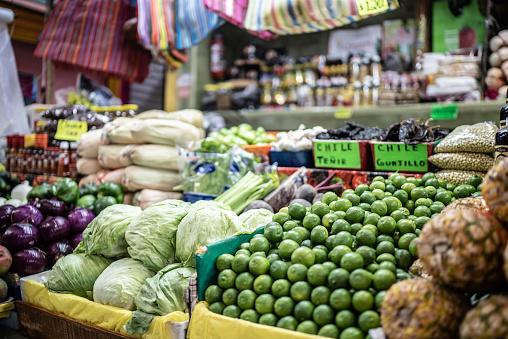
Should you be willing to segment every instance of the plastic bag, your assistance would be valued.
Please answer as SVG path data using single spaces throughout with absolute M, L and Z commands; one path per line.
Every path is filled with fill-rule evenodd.
M 0 119 L 2 122 L 0 125 L 0 136 L 12 134 L 29 134 L 30 130 L 27 118 L 17 70 L 15 57 L 8 32 L 6 24 L 0 24 Z
M 495 135 L 498 130 L 497 126 L 490 122 L 485 122 L 472 125 L 463 125 L 458 127 L 442 140 L 435 148 L 435 153 L 462 152 L 485 153 L 493 153 L 495 150 Z
M 480 171 L 484 172 L 494 165 L 494 159 L 491 154 L 483 153 L 468 153 L 462 152 L 460 153 L 437 153 L 429 157 L 428 160 L 433 164 L 443 169 L 452 169 L 465 170 Z
M 230 187 L 237 183 L 247 172 L 255 172 L 255 158 L 254 154 L 245 151 L 241 148 L 234 148 L 233 151 L 230 170 L 227 176 L 225 184 L 226 188 Z
M 468 184 L 471 177 L 475 175 L 483 177 L 485 176 L 486 172 L 473 171 L 459 170 L 443 170 L 436 173 L 436 178 L 444 180 L 448 183 L 454 184 L 455 185 Z

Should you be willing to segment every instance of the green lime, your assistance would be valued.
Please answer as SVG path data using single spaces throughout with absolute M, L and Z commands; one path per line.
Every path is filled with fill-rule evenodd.
M 413 261 L 413 260 L 409 251 L 405 249 L 397 249 L 395 256 L 397 262 L 397 266 L 402 268 L 406 270 L 412 265 Z
M 353 241 L 353 236 L 348 232 L 342 231 L 335 235 L 334 240 L 334 244 L 333 242 L 334 247 L 341 245 L 344 245 L 350 248 L 352 247 Z
M 370 212 L 371 208 L 371 206 L 369 204 L 365 203 L 360 203 L 359 206 L 361 208 L 365 211 L 366 211 Z
M 415 204 L 413 200 L 408 200 L 404 206 L 404 207 L 408 209 L 410 213 L 414 213 L 413 212 L 415 208 Z
M 371 212 L 372 212 L 380 216 L 385 216 L 388 210 L 387 204 L 383 201 L 378 200 L 378 201 L 373 202 L 371 205 Z
M 389 235 L 385 234 L 380 234 L 376 239 L 376 246 L 383 241 L 390 241 L 388 242 L 394 243 L 394 242 L 393 238 Z
M 380 189 L 379 190 L 385 191 L 386 186 L 384 182 L 378 181 L 374 182 L 372 182 L 369 188 L 371 192 L 372 191 L 376 189 Z
M 415 203 L 415 207 L 425 206 L 426 207 L 430 207 L 432 203 L 426 198 L 418 198 Z
M 302 264 L 306 266 L 307 268 L 311 266 L 315 263 L 315 256 L 314 252 L 310 249 L 306 247 L 301 247 L 299 248 L 298 248 L 292 253 L 291 257 L 291 261 L 292 261 L 294 266 L 294 264 Z
M 295 331 L 298 325 L 298 323 L 294 317 L 290 316 L 285 316 L 280 319 L 279 319 L 277 323 L 277 327 L 282 328 L 289 330 Z
M 453 196 L 458 199 L 461 198 L 465 198 L 469 196 L 470 194 L 468 188 L 463 185 L 459 185 L 461 186 L 457 186 L 453 191 Z
M 413 183 L 407 183 L 403 185 L 402 185 L 401 189 L 405 191 L 406 193 L 410 194 L 413 189 L 417 188 L 417 186 Z M 423 191 L 423 188 L 422 189 Z
M 416 219 L 415 224 L 416 228 L 421 230 L 425 224 L 427 222 L 431 219 L 430 218 L 426 216 L 421 216 Z
M 365 217 L 365 212 L 362 208 L 358 207 L 354 206 L 356 207 L 352 207 L 347 211 L 346 212 L 346 220 L 351 223 L 355 223 L 363 221 L 364 215 Z
M 253 283 L 253 290 L 258 294 L 263 294 L 270 293 L 272 284 L 273 284 L 273 279 L 270 275 L 264 274 L 265 275 L 261 275 L 256 278 L 255 279 Z
M 251 254 L 250 258 L 252 259 L 254 257 L 259 256 L 265 258 L 266 258 L 266 253 L 264 252 L 256 252 L 252 254 Z
M 407 181 L 408 183 L 412 183 L 416 185 L 417 186 L 421 185 L 420 184 L 417 178 L 413 177 L 407 177 Z
M 310 231 L 307 229 L 301 226 L 298 226 L 294 228 L 293 231 L 299 232 L 301 236 L 303 241 L 310 239 Z
M 307 210 L 305 206 L 303 204 L 299 203 L 292 203 L 288 208 L 289 215 L 294 219 L 298 220 L 302 220 L 305 216 L 307 212 Z
M 311 266 L 308 270 L 307 275 L 307 281 L 313 286 L 321 286 L 326 284 L 327 280 L 327 278 L 330 272 L 328 268 L 320 264 L 316 264 Z
M 388 261 L 394 263 L 392 264 L 396 264 L 396 260 L 394 256 L 392 254 L 388 253 L 383 253 L 376 258 L 376 262 L 379 264 L 385 261 Z
M 302 241 L 301 246 L 302 247 L 306 247 L 312 249 L 313 247 L 312 241 L 309 239 Z
M 367 265 L 366 270 L 371 273 L 375 273 L 379 268 L 379 265 L 375 263 L 370 263 L 372 264 Z
M 339 339 L 363 339 L 365 338 L 362 332 L 359 328 L 353 327 L 349 327 L 351 328 L 347 328 L 340 334 Z
M 327 205 L 329 205 L 331 202 L 339 200 L 338 199 L 338 197 L 336 193 L 332 192 L 326 192 L 321 199 L 321 202 Z
M 341 260 L 344 255 L 348 253 L 352 253 L 352 251 L 350 247 L 343 245 L 337 245 L 329 252 L 328 256 L 331 261 L 337 265 L 339 265 Z
M 337 265 L 331 261 L 325 261 L 325 262 L 321 264 L 326 267 L 331 271 L 337 268 Z
M 399 238 L 400 240 L 401 234 L 397 231 L 396 231 L 393 236 L 394 244 L 398 244 Z
M 285 279 L 287 275 L 287 271 L 289 267 L 287 263 L 280 260 L 277 260 L 270 265 L 270 275 L 275 279 Z
M 219 272 L 224 270 L 227 269 L 231 269 L 232 261 L 234 260 L 234 256 L 230 254 L 223 254 L 218 257 L 216 262 L 216 266 L 219 271 Z
M 235 257 L 241 254 L 243 254 L 249 257 L 252 253 L 248 250 L 244 248 L 239 249 L 235 254 Z M 247 244 L 248 246 L 248 243 Z
M 330 295 L 330 291 L 328 287 L 322 286 L 317 286 L 319 287 L 314 288 L 311 293 L 311 300 L 314 305 L 328 304 L 329 297 Z
M 269 313 L 267 314 L 263 314 L 259 319 L 259 324 L 270 326 L 276 326 L 278 319 L 273 313 Z
M 452 194 L 448 191 L 443 191 L 441 192 L 437 192 L 435 198 L 434 196 L 435 201 L 439 201 L 446 205 L 450 204 L 452 198 Z
M 398 209 L 394 211 L 389 215 L 396 221 L 398 221 L 402 219 L 407 219 L 409 215 L 409 212 L 406 211 L 408 210 Z
M 272 222 L 265 226 L 264 232 L 264 236 L 267 240 L 268 241 L 272 243 L 277 243 L 281 241 L 282 239 L 283 231 L 284 231 L 282 226 L 276 223 Z
M 339 219 L 344 219 L 345 217 L 346 212 L 344 211 L 336 211 L 332 213 L 337 216 L 338 216 Z
M 418 206 L 420 207 L 416 207 L 414 213 L 415 216 L 420 217 L 425 216 L 430 218 L 432 214 L 431 210 L 428 207 L 424 206 Z
M 293 300 L 299 302 L 297 301 L 307 300 L 311 297 L 310 296 L 312 289 L 311 285 L 308 282 L 304 281 L 297 281 L 291 286 L 290 291 L 290 295 Z
M 328 229 L 329 231 L 335 221 L 339 220 L 339 217 L 336 215 L 332 213 L 329 213 L 322 217 L 322 225 Z
M 238 306 L 243 310 L 249 309 L 253 309 L 254 307 L 255 300 L 257 296 L 255 292 L 251 290 L 243 290 L 238 294 L 237 301 Z
M 363 224 L 366 225 L 368 224 L 377 225 L 377 224 L 381 217 L 378 214 L 374 213 L 370 213 L 364 217 Z
M 240 316 L 240 319 L 254 323 L 257 323 L 259 320 L 259 313 L 252 309 L 247 309 L 242 312 Z
M 313 244 L 324 244 L 326 239 L 328 236 L 328 230 L 323 226 L 317 226 L 312 229 L 310 238 Z
M 315 322 L 308 320 L 306 320 L 302 322 L 297 326 L 296 331 L 299 332 L 308 334 L 315 335 L 318 333 L 318 327 Z
M 285 222 L 283 226 L 283 231 L 287 232 L 288 231 L 293 230 L 295 228 L 299 226 L 299 225 L 296 221 L 292 220 L 289 220 Z M 267 226 L 268 228 L 268 225 Z M 266 231 L 266 228 L 265 229 Z
M 407 178 L 401 175 L 396 175 L 391 178 L 392 181 L 394 186 L 397 188 L 399 188 L 407 182 Z
M 389 197 L 393 196 L 393 194 L 389 192 L 385 192 L 384 195 L 384 197 Z
M 398 190 L 392 195 L 396 198 L 400 200 L 399 201 L 403 204 L 405 204 L 408 200 L 408 193 L 406 191 L 402 190 Z
M 397 222 L 397 229 L 400 234 L 412 233 L 416 230 L 416 226 L 414 221 L 407 219 L 402 219 Z
M 254 277 L 251 273 L 247 272 L 243 272 L 238 275 L 235 281 L 235 286 L 239 291 L 248 290 L 252 289 L 253 283 L 255 278 Z
M 249 262 L 249 271 L 255 276 L 257 276 L 268 273 L 270 269 L 270 262 L 266 258 L 259 256 L 255 256 L 257 257 L 252 257 Z
M 483 197 L 482 192 L 480 191 L 479 191 L 472 193 L 471 196 L 472 197 L 474 198 Z
M 329 235 L 328 237 L 325 241 L 325 245 L 326 247 L 329 251 L 333 249 L 334 248 L 334 244 L 333 244 L 335 239 L 335 235 L 331 234 L 333 235 Z
M 312 315 L 315 307 L 313 303 L 307 300 L 304 300 L 297 303 L 294 308 L 294 315 L 297 321 L 301 321 L 308 320 L 312 319 Z
M 279 223 L 281 225 L 282 225 L 287 221 L 291 219 L 290 215 L 287 213 L 281 212 L 277 212 L 279 213 L 275 213 L 272 218 L 272 221 Z
M 330 295 L 329 300 L 329 304 L 332 308 L 336 310 L 340 310 L 349 309 L 351 304 L 351 295 L 349 291 L 343 288 L 341 288 L 334 290 Z
M 289 239 L 294 241 L 298 243 L 299 244 L 301 244 L 303 240 L 302 237 L 302 236 L 298 231 L 292 230 L 291 231 L 285 232 L 284 231 L 282 239 L 284 240 Z
M 250 253 L 249 249 L 250 247 L 250 243 L 246 242 L 248 243 L 243 243 L 240 245 L 240 249 L 249 251 Z
M 410 191 L 411 199 L 414 201 L 416 201 L 421 198 L 427 198 L 427 194 L 424 188 L 420 187 L 416 187 L 418 188 L 415 188 Z
M 366 191 L 367 192 L 363 192 L 360 196 L 360 199 L 361 203 L 365 203 L 370 205 L 371 204 L 375 201 L 376 201 L 376 198 L 372 192 Z
M 275 281 L 272 285 L 271 289 L 272 293 L 275 297 L 278 297 L 289 296 L 289 295 L 291 284 L 288 280 L 284 279 L 280 279 Z
M 408 249 L 412 257 L 417 258 L 418 258 L 417 247 L 417 243 L 416 239 L 413 239 L 410 243 Z
M 250 245 L 249 249 L 252 253 L 259 252 L 268 252 L 270 249 L 270 244 L 267 238 L 263 237 L 253 237 L 250 241 Z
M 387 214 L 391 214 L 394 211 L 402 207 L 402 203 L 397 198 L 393 197 L 386 197 L 381 200 L 386 203 L 387 209 Z
M 376 309 L 380 310 L 382 305 L 383 300 L 386 293 L 386 291 L 381 291 L 377 293 L 375 297 L 375 301 Z
M 235 257 L 232 262 L 232 270 L 237 273 L 240 273 L 248 271 L 248 267 L 250 259 L 250 256 L 247 255 L 242 253 L 241 254 L 237 254 Z M 225 272 L 223 271 L 218 274 Z
M 419 235 L 420 237 L 421 231 L 420 229 L 416 229 L 415 233 L 418 237 Z
M 273 312 L 275 300 L 276 300 L 274 296 L 270 294 L 261 294 L 256 298 L 255 303 L 255 310 L 260 314 L 266 314 L 271 313 Z
M 313 213 L 310 213 L 306 215 L 303 220 L 303 225 L 306 229 L 310 230 L 316 226 L 321 224 L 321 220 L 319 216 L 318 215 Z
M 447 185 L 446 181 L 442 179 L 438 179 L 438 181 L 440 188 L 446 189 L 446 185 Z
M 225 316 L 232 318 L 240 318 L 240 316 L 242 312 L 240 308 L 238 306 L 234 305 L 229 305 L 225 307 L 222 313 Z
M 333 290 L 339 288 L 348 288 L 349 284 L 349 278 L 350 274 L 349 273 L 346 269 L 342 268 L 336 268 L 330 272 L 327 278 L 328 282 L 328 287 Z
M 347 253 L 341 258 L 340 263 L 340 267 L 341 267 L 351 272 L 356 269 L 361 268 L 363 268 L 364 264 L 364 261 L 362 256 L 358 253 Z
M 291 258 L 292 253 L 299 247 L 298 243 L 292 240 L 286 239 L 288 240 L 284 240 L 280 243 L 278 248 L 280 257 L 285 260 L 290 260 Z M 232 264 L 234 265 L 235 260 Z
M 359 246 L 366 246 L 373 247 L 376 241 L 376 236 L 371 230 L 364 227 L 359 231 L 357 232 L 356 236 L 356 240 Z
M 328 253 L 327 249 L 326 251 L 315 247 L 311 249 L 314 253 L 315 257 L 315 263 L 317 264 L 321 264 L 325 262 L 328 258 Z
M 476 187 L 481 184 L 482 184 L 483 179 L 482 177 L 477 175 L 473 175 L 469 180 L 469 185 Z
M 364 260 L 364 265 L 368 265 L 374 262 L 376 258 L 376 253 L 374 249 L 368 246 L 359 246 L 355 252 L 361 254 Z
M 436 177 L 435 173 L 431 172 L 428 172 L 424 174 L 421 179 L 424 184 L 428 181 L 427 180 L 431 179 L 435 179 Z
M 318 215 L 320 218 L 327 214 L 328 213 L 330 213 L 330 209 L 328 205 L 328 204 L 321 202 L 316 202 L 312 205 L 311 209 L 311 213 Z
M 316 324 L 320 326 L 333 323 L 334 319 L 334 314 L 335 316 L 333 309 L 328 305 L 320 305 L 316 307 L 315 308 L 313 312 L 313 319 Z
M 352 235 L 356 235 L 360 229 L 361 230 L 363 227 L 364 226 L 360 223 L 353 223 L 351 226 L 351 233 Z
M 270 254 L 266 257 L 267 259 L 270 263 L 271 264 L 276 261 L 279 260 L 281 260 L 280 256 L 277 254 L 273 253 L 271 254 Z
M 277 316 L 282 317 L 287 316 L 293 313 L 293 310 L 295 305 L 294 301 L 290 297 L 285 296 L 278 298 L 275 302 L 274 307 L 274 311 Z
M 377 238 L 377 236 L 379 233 L 377 226 L 376 226 L 372 224 L 365 224 L 362 228 L 361 230 L 366 230 L 371 231 Z
M 351 302 L 353 307 L 357 312 L 361 312 L 372 309 L 373 307 L 374 302 L 374 298 L 370 292 L 362 290 L 363 291 L 358 291 L 354 293 L 351 299 Z M 381 270 L 378 270 L 375 274 L 374 272 L 374 276 L 375 278 L 376 274 Z M 394 273 L 389 272 L 392 274 Z
M 343 231 L 351 233 L 351 227 L 349 222 L 343 219 L 338 219 L 340 220 L 335 221 L 332 226 L 331 229 L 331 233 L 334 234 L 338 234 L 338 233 Z
M 359 184 L 354 191 L 355 194 L 359 196 L 361 196 L 364 192 L 369 191 L 369 186 L 366 184 Z
M 475 192 L 476 192 L 476 187 L 472 185 L 467 184 L 463 185 L 460 185 L 466 188 L 469 192 L 469 194 L 471 194 Z
M 435 187 L 431 186 L 427 186 L 426 188 L 425 186 L 425 192 L 426 192 L 428 197 L 430 198 L 434 198 L 437 193 L 437 189 Z
M 308 268 L 304 265 L 300 263 L 295 263 L 297 264 L 292 264 L 288 269 L 287 274 L 289 281 L 294 282 L 306 280 Z
M 335 321 L 335 322 L 338 328 L 343 330 L 351 327 L 355 325 L 356 323 L 356 318 L 353 312 L 347 309 L 345 309 L 340 311 L 336 314 Z
M 382 190 L 378 189 L 374 189 L 372 192 L 372 193 L 378 201 L 379 200 L 380 200 L 384 198 L 385 196 L 385 192 Z
M 369 310 L 360 314 L 358 318 L 358 325 L 361 330 L 365 332 L 367 332 L 371 329 L 372 329 L 376 328 L 380 326 L 380 317 L 378 313 L 374 311 L 370 310 Z
M 413 240 L 417 238 L 417 235 L 413 233 L 408 233 L 403 235 L 402 235 L 398 242 L 398 247 L 402 249 L 408 249 L 411 242 Z
M 369 272 L 363 269 L 357 269 L 352 272 L 351 273 L 349 279 L 349 283 L 351 287 L 357 290 L 365 290 L 369 288 L 372 281 L 372 273 Z
M 393 243 L 389 241 L 383 241 L 379 243 L 376 248 L 376 256 L 380 256 L 381 254 L 388 253 L 393 255 L 394 253 L 395 255 L 395 248 Z
M 425 182 L 425 186 L 428 187 L 432 187 L 436 188 L 436 189 L 440 187 L 438 180 L 435 178 L 431 178 L 429 179 Z
M 210 311 L 219 314 L 223 314 L 224 308 L 225 310 L 226 305 L 223 304 L 225 303 L 219 302 L 215 302 L 211 304 L 209 308 Z
M 379 268 L 377 269 L 387 269 L 391 271 L 395 274 L 397 273 L 397 270 L 396 265 L 389 261 L 384 261 L 379 264 Z
M 391 184 L 387 184 L 385 189 L 385 193 L 391 193 L 392 195 L 398 190 Z
M 348 193 L 350 194 L 343 195 L 343 197 L 350 201 L 353 207 L 354 206 L 358 206 L 360 202 L 360 197 L 357 195 L 353 193 Z
M 373 182 L 379 181 L 385 183 L 386 181 L 386 179 L 382 176 L 376 176 L 372 179 L 372 183 Z
M 345 198 L 341 198 L 336 201 L 335 208 L 336 211 L 341 211 L 345 212 L 350 208 L 353 206 L 350 200 L 349 200 Z
M 224 290 L 230 288 L 234 286 L 237 275 L 233 270 L 229 269 L 225 269 L 219 273 L 217 280 L 218 282 L 218 286 Z
M 336 207 L 335 204 L 336 206 L 336 201 L 332 201 L 329 205 L 329 207 L 332 214 L 336 209 Z
M 216 285 L 210 285 L 205 291 L 205 301 L 210 304 L 221 301 L 222 299 L 223 290 L 218 286 Z
M 352 189 L 347 189 L 343 191 L 341 196 L 343 197 L 344 196 L 347 194 L 354 193 L 354 190 Z
M 375 289 L 379 291 L 386 290 L 388 290 L 392 284 L 393 285 L 396 281 L 396 276 L 392 271 L 385 269 L 379 269 L 375 274 L 374 272 L 373 280 L 373 284 Z
M 339 330 L 336 325 L 331 324 L 327 324 L 320 328 L 317 334 L 318 335 L 323 337 L 332 338 L 338 338 L 339 334 Z
M 230 289 L 225 290 L 223 294 L 222 295 L 222 300 L 225 305 L 236 305 L 239 292 L 237 289 L 233 288 L 228 288 Z
M 433 214 L 436 213 L 441 213 L 441 212 L 445 207 L 445 206 L 442 202 L 436 201 L 430 207 L 430 209 Z
M 378 228 L 380 233 L 385 234 L 391 235 L 395 232 L 396 226 L 396 222 L 392 217 L 384 216 L 386 217 L 381 217 L 377 225 Z

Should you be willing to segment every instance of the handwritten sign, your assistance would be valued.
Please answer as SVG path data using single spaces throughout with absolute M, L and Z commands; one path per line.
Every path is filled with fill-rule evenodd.
M 374 143 L 374 163 L 376 170 L 391 171 L 414 172 L 424 172 L 428 171 L 427 149 L 427 145 L 425 144 L 408 145 L 403 143 Z
M 356 0 L 356 2 L 358 10 L 358 14 L 361 16 L 380 13 L 389 10 L 389 5 L 387 0 Z
M 73 141 L 77 141 L 79 137 L 83 134 L 87 132 L 88 127 L 86 122 L 82 121 L 59 120 L 55 137 L 55 139 L 60 140 Z
M 348 119 L 352 117 L 352 113 L 350 108 L 340 108 L 335 111 L 334 116 L 337 119 Z
M 359 144 L 358 142 L 344 141 L 322 141 L 314 140 L 314 149 L 315 167 L 338 168 L 357 169 L 361 169 L 361 162 Z
M 433 105 L 431 109 L 431 118 L 435 120 L 453 120 L 457 119 L 458 115 L 458 107 L 455 103 L 451 105 Z

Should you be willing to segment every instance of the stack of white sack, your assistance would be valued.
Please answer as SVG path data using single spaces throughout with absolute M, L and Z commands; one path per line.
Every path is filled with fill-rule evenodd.
M 88 132 L 84 134 L 78 139 L 77 144 L 77 153 L 79 158 L 76 165 L 78 173 L 82 175 L 90 176 L 90 181 L 92 182 L 96 180 L 97 174 L 101 169 L 101 167 L 98 161 L 98 157 L 99 149 L 101 141 L 102 129 L 97 129 Z

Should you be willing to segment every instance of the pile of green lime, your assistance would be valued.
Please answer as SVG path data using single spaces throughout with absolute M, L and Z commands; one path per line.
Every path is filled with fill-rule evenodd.
M 386 180 L 380 176 L 374 178 L 371 185 L 361 184 L 354 190 L 345 190 L 340 198 L 330 191 L 308 209 L 298 202 L 280 210 L 265 227 L 264 234 L 255 235 L 249 242 L 241 245 L 235 255 L 223 254 L 217 260 L 216 265 L 219 271 L 217 284 L 206 288 L 205 297 L 212 312 L 257 323 L 331 338 L 350 339 L 369 338 L 368 331 L 380 326 L 379 309 L 385 293 L 397 281 L 410 278 L 409 268 L 417 258 L 415 241 L 425 223 L 455 199 L 469 196 L 477 192 L 482 178 L 471 178 L 471 184 L 456 187 L 436 178 L 434 173 L 426 173 L 422 178 L 406 177 L 395 172 Z

